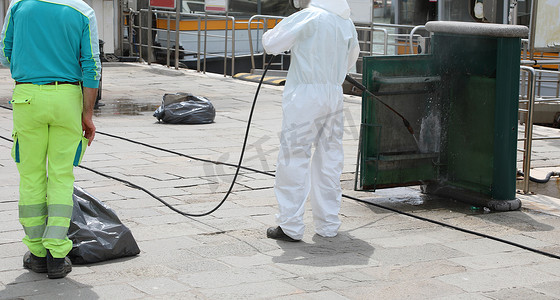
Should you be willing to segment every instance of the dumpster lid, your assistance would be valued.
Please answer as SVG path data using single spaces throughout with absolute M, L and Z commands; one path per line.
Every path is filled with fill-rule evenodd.
M 429 21 L 425 26 L 428 31 L 436 33 L 447 33 L 469 35 L 487 36 L 496 37 L 512 37 L 523 38 L 528 36 L 529 31 L 528 27 L 520 25 L 511 25 L 487 23 L 466 22 L 450 21 Z

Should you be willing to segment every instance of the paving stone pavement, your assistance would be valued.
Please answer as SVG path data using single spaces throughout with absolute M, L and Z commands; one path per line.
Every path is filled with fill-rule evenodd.
M 22 268 L 22 257 L 26 250 L 21 241 L 23 233 L 17 219 L 18 179 L 16 167 L 10 156 L 12 117 L 10 110 L 0 108 L 0 247 L 0 299 L 367 299 L 560 299 L 560 260 L 505 243 L 460 231 L 344 198 L 341 211 L 342 226 L 337 237 L 325 238 L 315 235 L 309 206 L 305 216 L 306 230 L 303 242 L 289 243 L 266 239 L 266 228 L 274 225 L 276 203 L 272 189 L 281 120 L 281 87 L 264 85 L 257 104 L 243 165 L 269 174 L 243 169 L 231 195 L 220 209 L 208 216 L 195 218 L 179 215 L 145 193 L 82 168 L 75 168 L 76 184 L 114 209 L 124 224 L 132 230 L 141 250 L 138 256 L 85 265 L 77 265 L 65 279 L 51 280 Z M 234 168 L 196 160 L 201 159 L 237 164 L 249 111 L 257 85 L 219 75 L 130 63 L 106 63 L 103 72 L 103 107 L 96 111 L 94 120 L 98 130 L 95 140 L 87 152 L 81 165 L 145 187 L 169 203 L 186 212 L 199 213 L 209 210 L 222 200 L 233 177 Z M 345 96 L 345 119 L 343 193 L 408 213 L 492 236 L 560 256 L 560 206 L 556 198 L 519 194 L 524 206 L 520 211 L 492 213 L 453 200 L 422 195 L 418 187 L 396 188 L 369 193 L 353 191 L 353 185 L 361 105 L 359 97 Z M 188 92 L 209 98 L 217 110 L 215 123 L 206 125 L 167 125 L 158 123 L 152 115 L 165 93 Z M 549 142 L 536 148 L 539 167 L 555 168 L 550 162 L 560 161 L 557 143 Z M 13 85 L 8 69 L 0 69 L 0 105 L 7 107 Z M 189 155 L 184 157 L 115 138 L 106 134 L 120 136 Z M 557 130 L 536 128 L 540 135 L 557 134 Z

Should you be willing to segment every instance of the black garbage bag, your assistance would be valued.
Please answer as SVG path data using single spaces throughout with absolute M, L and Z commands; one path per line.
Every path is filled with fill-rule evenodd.
M 204 124 L 213 123 L 215 116 L 215 110 L 211 102 L 207 98 L 193 95 L 189 93 L 178 93 L 174 94 L 164 94 L 162 104 L 154 113 L 153 116 L 155 117 L 161 122 L 173 124 Z
M 140 250 L 129 228 L 122 224 L 115 212 L 102 202 L 80 188 L 74 185 L 74 191 L 73 198 L 74 202 L 73 213 L 68 233 L 68 237 L 73 243 L 73 248 L 68 255 L 74 264 L 83 264 L 99 262 L 122 257 L 133 256 L 139 254 Z

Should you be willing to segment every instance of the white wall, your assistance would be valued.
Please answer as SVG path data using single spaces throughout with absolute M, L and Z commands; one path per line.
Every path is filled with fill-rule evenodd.
M 115 29 L 117 25 L 115 22 L 115 16 L 117 12 L 114 9 L 114 5 L 113 0 L 85 0 L 85 2 L 93 8 L 95 12 L 97 21 L 98 27 L 99 38 L 105 42 L 104 47 L 104 53 L 114 53 L 115 49 Z M 7 1 L 5 0 L 0 0 L 1 1 Z
M 545 50 L 560 49 L 560 0 L 548 0 L 546 1 L 542 0 L 538 1 L 538 5 L 535 26 L 535 33 L 534 42 L 535 48 Z
M 374 1 L 368 0 L 347 0 L 351 10 L 351 18 L 354 23 L 364 24 L 368 24 L 373 21 L 372 14 L 372 2 Z

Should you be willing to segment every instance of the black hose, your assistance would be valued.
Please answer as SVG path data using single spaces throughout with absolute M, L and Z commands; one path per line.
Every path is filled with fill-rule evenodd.
M 0 136 L 0 138 L 1 138 L 9 142 L 12 142 L 13 144 L 13 140 L 5 137 L 4 136 Z
M 431 223 L 466 233 L 493 240 L 507 244 L 517 247 L 539 254 L 547 256 L 553 258 L 560 259 L 560 256 L 555 254 L 543 251 L 510 241 L 506 240 L 496 237 L 455 226 L 431 219 L 415 215 L 395 209 L 363 200 L 358 198 L 342 195 L 347 198 L 355 201 L 387 210 L 403 215 L 405 215 L 413 218 Z
M 236 182 L 237 177 L 239 173 L 242 163 L 246 147 L 251 124 L 254 111 L 256 104 L 257 98 L 261 87 L 266 74 L 273 60 L 274 56 L 271 56 L 269 61 L 264 70 L 256 90 L 255 94 L 249 115 L 246 128 L 245 135 L 238 163 L 236 167 L 236 171 L 229 188 L 226 194 L 219 204 L 212 209 L 204 213 L 196 214 L 191 213 L 187 213 L 177 209 L 160 198 L 152 194 L 152 193 L 141 187 L 138 187 L 149 194 L 153 197 L 157 197 L 162 203 L 181 215 L 193 217 L 200 217 L 208 215 L 220 208 L 231 193 Z
M 241 168 L 242 163 L 247 143 L 251 123 L 258 95 L 264 79 L 269 68 L 274 58 L 272 55 L 264 70 L 256 90 L 247 123 L 243 144 L 240 155 L 238 164 L 236 165 L 221 163 L 220 164 L 230 165 L 237 168 L 229 188 L 222 200 L 212 209 L 206 212 L 197 214 L 184 212 L 174 207 L 161 198 L 152 193 L 148 190 L 129 181 L 112 176 L 81 165 L 79 167 L 90 171 L 102 176 L 116 180 L 132 187 L 136 188 L 145 192 L 175 212 L 184 216 L 195 217 L 199 217 L 206 216 L 214 212 L 222 206 L 231 193 L 236 182 L 237 177 Z M 201 160 L 204 161 L 213 163 L 220 163 L 208 160 Z M 178 155 L 179 153 L 172 151 L 167 151 Z M 138 142 L 136 144 L 147 145 L 143 143 Z M 12 110 L 7 107 L 1 106 L 3 108 Z M 118 137 L 108 134 L 104 134 L 113 137 Z M 5 139 L 13 142 L 12 140 L 2 137 Z
M 540 250 L 510 241 L 499 238 L 448 224 L 435 220 L 415 215 L 389 207 L 371 202 L 348 195 L 342 194 L 343 197 L 353 200 L 357 202 L 383 209 L 413 218 L 431 223 L 466 233 L 481 237 L 486 238 L 507 244 L 539 254 L 553 258 L 560 259 L 560 256 L 558 255 Z M 185 216 L 193 216 L 193 214 L 188 214 L 181 211 L 169 204 L 159 197 L 155 195 L 148 190 L 142 187 L 123 179 L 118 178 L 84 166 L 78 166 L 101 176 L 121 182 L 129 186 L 143 191 L 152 197 L 165 205 L 175 212 Z M 274 176 L 274 174 L 267 172 L 257 170 L 257 172 L 268 175 Z M 14 142 L 11 139 L 1 136 L 0 137 L 7 141 Z M 129 141 L 129 139 L 116 136 L 112 136 L 124 140 Z M 196 158 L 196 160 L 203 161 L 208 161 L 204 159 Z M 210 212 L 211 213 L 220 207 L 219 206 Z M 151 146 L 150 147 L 157 149 L 163 149 Z M 220 205 L 222 204 L 226 197 L 225 196 Z M 139 145 L 144 143 L 135 142 Z
M 274 174 L 272 173 L 256 169 L 225 162 L 218 161 L 200 158 L 189 155 L 175 151 L 163 148 L 149 144 L 141 142 L 127 138 L 103 132 L 96 130 L 96 134 L 104 135 L 107 136 L 125 141 L 136 144 L 151 148 L 157 150 L 184 157 L 195 160 L 203 162 L 210 163 L 218 165 L 223 165 L 237 168 L 238 166 L 242 169 L 258 173 L 274 176 Z
M 529 175 L 529 180 L 536 183 L 545 183 L 549 182 L 552 176 L 560 176 L 560 172 L 550 172 L 546 175 L 545 179 L 540 179 L 530 176 Z M 523 173 L 520 169 L 519 171 L 518 169 L 517 174 L 519 176 L 525 177 L 524 172 Z
M 118 178 L 84 166 L 79 166 L 82 168 L 102 176 L 116 180 L 134 188 L 141 190 L 145 192 L 152 197 L 165 205 L 175 212 L 185 216 L 194 217 L 206 216 L 217 210 L 225 201 L 231 192 L 237 176 L 241 168 L 272 176 L 275 176 L 272 173 L 244 167 L 241 166 L 253 113 L 259 91 L 266 73 L 272 61 L 272 57 L 265 69 L 257 89 L 249 117 L 247 128 L 240 158 L 238 165 L 202 159 L 190 156 L 177 152 L 135 141 L 125 138 L 105 133 L 98 133 L 149 147 L 160 150 L 201 161 L 232 166 L 237 168 L 234 178 L 227 193 L 219 204 L 213 210 L 200 214 L 190 214 L 177 209 L 159 197 L 155 195 L 148 190 L 140 186 L 126 180 Z M 455 226 L 431 219 L 415 215 L 402 211 L 354 197 L 348 195 L 342 194 L 343 197 L 368 205 L 373 206 L 413 218 L 466 233 L 508 244 L 522 249 L 553 258 L 560 259 L 560 256 L 513 242 L 470 230 Z M 13 140 L 0 135 L 0 138 L 13 143 Z M 0 105 L 0 107 L 11 110 L 10 108 Z

